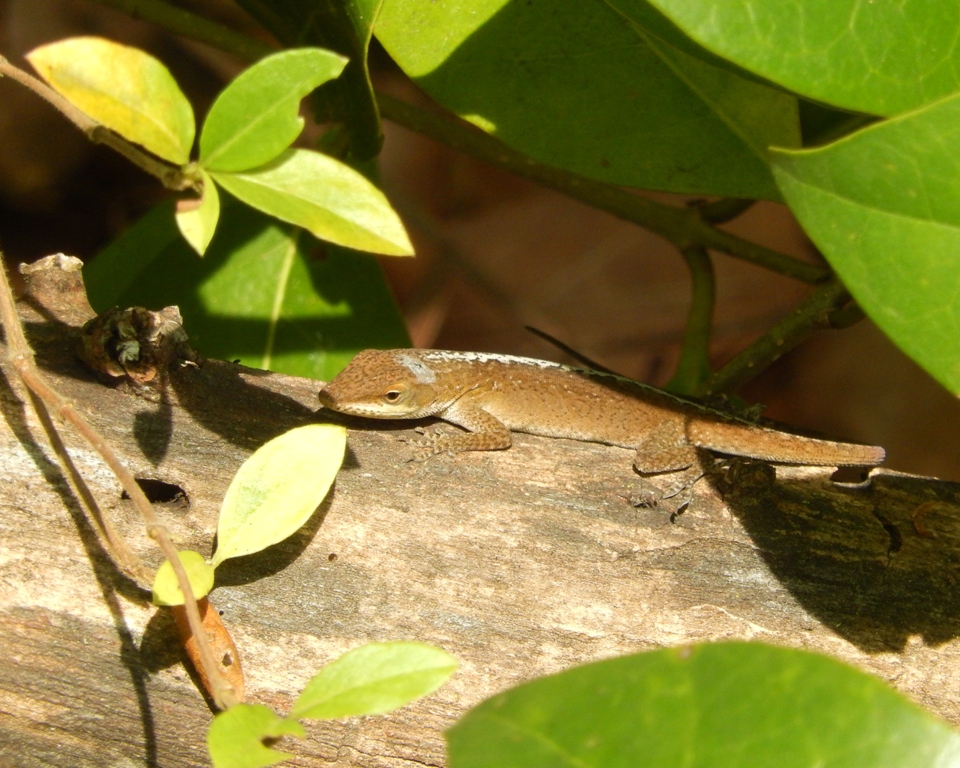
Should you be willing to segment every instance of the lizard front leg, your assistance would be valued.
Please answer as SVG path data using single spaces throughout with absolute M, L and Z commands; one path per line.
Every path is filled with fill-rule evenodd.
M 476 450 L 480 451 L 505 449 L 511 446 L 512 440 L 510 431 L 502 422 L 478 406 L 465 402 L 465 398 L 461 398 L 437 414 L 440 418 L 469 431 L 463 434 L 426 433 L 423 439 L 409 441 L 414 448 L 414 459 L 421 462 L 434 455 L 445 452 L 453 454 L 464 451 Z

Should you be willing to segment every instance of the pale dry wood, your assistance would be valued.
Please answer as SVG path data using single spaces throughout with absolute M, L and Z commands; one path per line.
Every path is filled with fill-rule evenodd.
M 459 657 L 463 666 L 451 683 L 426 700 L 388 716 L 312 725 L 308 742 L 293 745 L 300 766 L 442 766 L 442 730 L 469 706 L 510 685 L 581 662 L 683 642 L 744 638 L 820 650 L 876 673 L 917 701 L 960 724 L 960 620 L 957 485 L 881 472 L 869 489 L 831 484 L 828 470 L 780 470 L 777 484 L 739 484 L 723 502 L 708 483 L 699 483 L 691 508 L 673 523 L 662 510 L 633 510 L 623 499 L 634 487 L 630 450 L 517 435 L 510 450 L 407 463 L 408 448 L 397 439 L 409 426 L 350 423 L 349 456 L 331 498 L 298 536 L 259 555 L 222 566 L 211 600 L 223 613 L 242 654 L 249 698 L 285 710 L 309 675 L 342 652 L 369 640 L 416 639 L 440 645 Z M 23 403 L 23 393 L 5 362 L 0 387 L 3 502 L 0 532 L 0 766 L 192 766 L 205 764 L 204 733 L 211 714 L 176 658 L 172 622 L 106 560 Z M 55 271 L 34 280 L 36 295 L 21 307 L 41 365 L 54 384 L 105 433 L 137 475 L 181 486 L 189 503 L 169 502 L 158 510 L 182 545 L 209 553 L 220 498 L 237 466 L 257 445 L 284 430 L 313 420 L 319 383 L 268 374 L 217 361 L 175 372 L 165 397 L 154 403 L 125 386 L 104 386 L 74 356 L 76 327 L 89 315 L 79 283 Z M 158 557 L 109 472 L 69 433 L 66 438 L 102 504 L 141 556 L 156 564 Z M 910 519 L 918 505 L 935 500 L 919 522 L 937 538 L 922 537 Z

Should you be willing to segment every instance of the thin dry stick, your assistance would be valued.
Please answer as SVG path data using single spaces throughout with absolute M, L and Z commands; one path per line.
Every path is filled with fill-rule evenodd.
M 131 550 L 124 539 L 115 529 L 109 519 L 104 517 L 97 502 L 69 454 L 44 403 L 32 390 L 27 389 L 31 403 L 52 448 L 77 495 L 90 513 L 92 525 L 103 540 L 111 556 L 122 570 L 143 588 L 149 589 L 153 579 L 153 574 Z
M 16 310 L 12 292 L 4 268 L 0 268 L 0 315 L 12 361 L 17 372 L 23 382 L 45 405 L 71 424 L 102 458 L 114 473 L 140 512 L 146 524 L 148 535 L 156 541 L 171 565 L 184 595 L 186 613 L 191 630 L 196 640 L 204 670 L 211 683 L 211 693 L 217 706 L 224 709 L 236 703 L 237 699 L 232 686 L 223 676 L 207 642 L 197 604 L 186 573 L 164 527 L 134 477 L 116 455 L 103 437 L 67 402 L 45 381 L 36 367 L 33 353 L 25 337 Z

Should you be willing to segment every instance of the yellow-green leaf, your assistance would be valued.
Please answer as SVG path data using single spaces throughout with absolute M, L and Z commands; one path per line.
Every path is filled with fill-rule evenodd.
M 382 714 L 398 708 L 435 691 L 456 671 L 458 664 L 455 658 L 442 649 L 424 643 L 399 641 L 383 643 L 372 643 L 353 649 L 325 667 L 308 682 L 290 713 L 290 718 L 335 719 L 358 715 Z
M 203 195 L 199 200 L 191 199 L 178 201 L 177 209 L 175 214 L 177 225 L 184 238 L 199 255 L 203 256 L 214 234 L 219 219 L 220 209 L 219 195 L 213 181 L 205 171 L 200 170 L 203 180 Z
M 192 108 L 167 68 L 157 60 L 141 50 L 96 37 L 76 37 L 38 47 L 27 55 L 27 59 L 45 81 L 86 115 L 130 141 L 141 145 L 157 156 L 176 164 L 186 164 L 193 143 L 195 126 Z
M 265 768 L 295 756 L 269 747 L 263 743 L 287 735 L 303 739 L 306 734 L 301 725 L 294 720 L 281 717 L 264 705 L 238 704 L 216 716 L 210 726 L 207 737 L 208 748 L 215 768 Z
M 346 443 L 346 431 L 341 425 L 313 424 L 292 430 L 262 445 L 240 468 L 227 490 L 220 513 L 217 536 L 217 549 L 213 559 L 214 568 L 228 558 L 254 553 L 285 539 L 301 527 L 316 509 L 326 495 L 342 462 Z
M 354 249 L 387 255 L 413 255 L 413 249 L 402 223 L 382 192 L 361 174 L 347 165 L 321 153 L 300 149 L 292 149 L 284 152 L 275 160 L 256 169 L 241 173 L 211 172 L 217 183 L 233 195 L 251 206 L 282 220 L 302 227 L 318 238 Z
M 199 599 L 207 595 L 213 587 L 214 579 L 214 570 L 205 560 L 200 553 L 187 550 L 178 552 L 179 559 L 185 570 L 195 598 Z M 184 597 L 171 564 L 168 559 L 159 567 L 154 581 L 152 602 L 159 606 L 166 606 L 183 605 Z

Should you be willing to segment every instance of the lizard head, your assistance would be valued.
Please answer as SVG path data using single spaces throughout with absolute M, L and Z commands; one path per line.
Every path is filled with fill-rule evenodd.
M 319 400 L 324 407 L 346 414 L 383 419 L 412 419 L 434 415 L 441 406 L 432 383 L 432 374 L 426 366 L 406 350 L 366 350 L 357 354 L 349 365 L 319 392 Z

